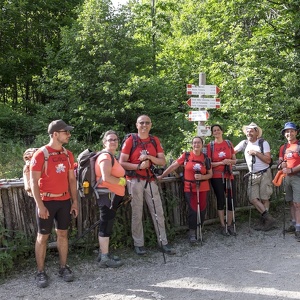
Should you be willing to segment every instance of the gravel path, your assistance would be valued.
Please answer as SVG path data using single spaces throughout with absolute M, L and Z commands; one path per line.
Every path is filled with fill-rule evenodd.
M 206 226 L 204 237 L 206 241 L 203 245 L 190 246 L 185 238 L 176 241 L 174 246 L 178 254 L 166 257 L 166 264 L 164 263 L 162 254 L 155 249 L 151 249 L 147 257 L 139 257 L 129 250 L 121 255 L 124 259 L 125 265 L 119 269 L 100 269 L 95 261 L 82 261 L 78 264 L 71 266 L 77 278 L 74 282 L 66 283 L 57 277 L 55 262 L 47 261 L 48 268 L 47 272 L 51 279 L 49 287 L 42 289 L 37 288 L 34 279 L 35 266 L 6 280 L 0 287 L 0 299 L 78 299 L 139 300 L 178 299 L 195 300 L 203 299 L 207 300 L 236 299 L 241 300 L 300 299 L 299 281 L 300 243 L 295 240 L 293 235 L 287 234 L 283 239 L 282 226 L 268 232 L 249 231 L 248 224 L 237 227 L 238 237 L 224 237 L 217 233 L 217 225 Z

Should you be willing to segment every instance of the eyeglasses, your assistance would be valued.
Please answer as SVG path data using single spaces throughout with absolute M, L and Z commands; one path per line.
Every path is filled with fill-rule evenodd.
M 107 139 L 109 140 L 105 140 L 108 141 L 109 143 L 114 142 L 118 142 L 118 139 Z
M 149 125 L 152 123 L 149 121 L 142 121 L 138 122 L 140 125 Z
M 62 130 L 60 131 L 56 131 L 60 133 L 63 132 L 67 134 L 67 135 L 71 134 L 69 130 Z

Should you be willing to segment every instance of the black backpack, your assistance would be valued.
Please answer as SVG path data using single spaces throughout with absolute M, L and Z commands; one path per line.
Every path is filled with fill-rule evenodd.
M 112 166 L 114 165 L 115 159 L 113 155 L 107 151 L 102 150 L 98 152 L 94 152 L 89 149 L 87 149 L 80 153 L 77 159 L 78 164 L 77 171 L 77 188 L 79 192 L 80 197 L 90 199 L 95 195 L 97 200 L 99 197 L 99 192 L 97 189 L 98 184 L 102 181 L 101 177 L 97 182 L 96 180 L 95 167 L 95 163 L 98 157 L 102 153 L 106 153 L 110 154 L 112 161 Z M 84 190 L 84 183 L 88 182 L 88 189 Z
M 264 154 L 264 149 L 263 144 L 265 140 L 263 138 L 259 138 L 258 142 L 260 149 L 261 153 Z M 248 142 L 248 140 L 244 140 L 243 151 L 244 151 L 247 146 Z M 271 160 L 269 164 L 269 168 L 271 168 L 273 164 L 273 159 L 271 156 Z

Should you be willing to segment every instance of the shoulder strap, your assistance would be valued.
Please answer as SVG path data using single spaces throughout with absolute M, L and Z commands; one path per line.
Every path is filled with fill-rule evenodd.
M 113 167 L 115 162 L 115 158 L 113 154 L 112 155 L 109 151 L 103 150 L 101 151 L 100 151 L 96 154 L 97 156 L 97 158 L 100 154 L 105 153 L 109 154 L 111 158 L 112 163 L 112 167 Z
M 46 175 L 47 176 L 48 176 L 47 172 L 48 162 L 49 157 L 49 153 L 46 147 L 47 146 L 43 146 L 42 148 L 41 146 L 41 149 L 44 155 L 44 168 L 43 168 Z
M 185 156 L 184 165 L 185 166 L 189 159 L 190 153 L 191 152 L 185 152 Z
M 262 138 L 260 138 L 258 144 L 259 142 L 259 146 L 262 154 L 263 153 L 264 155 L 264 146 L 263 148 L 264 139 Z

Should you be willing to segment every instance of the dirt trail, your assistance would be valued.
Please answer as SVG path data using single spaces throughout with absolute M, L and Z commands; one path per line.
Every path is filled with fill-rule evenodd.
M 173 244 L 177 252 L 176 256 L 167 256 L 165 265 L 162 254 L 153 248 L 147 257 L 139 257 L 129 250 L 120 254 L 126 264 L 119 269 L 100 269 L 95 261 L 82 261 L 72 267 L 76 275 L 76 281 L 67 284 L 57 277 L 57 271 L 53 261 L 46 261 L 49 267 L 47 271 L 51 279 L 49 287 L 42 289 L 37 288 L 34 279 L 35 266 L 17 276 L 13 276 L 0 286 L 0 299 L 65 299 L 80 299 L 139 300 L 166 299 L 207 300 L 236 299 L 241 300 L 300 299 L 299 281 L 300 249 L 300 243 L 295 240 L 293 235 L 287 235 L 283 238 L 281 227 L 268 232 L 259 232 L 253 231 L 250 235 L 248 225 L 237 226 L 238 237 L 224 237 L 217 233 L 217 226 L 211 225 L 206 228 L 204 235 L 206 241 L 203 246 L 190 246 L 185 238 L 178 240 Z

